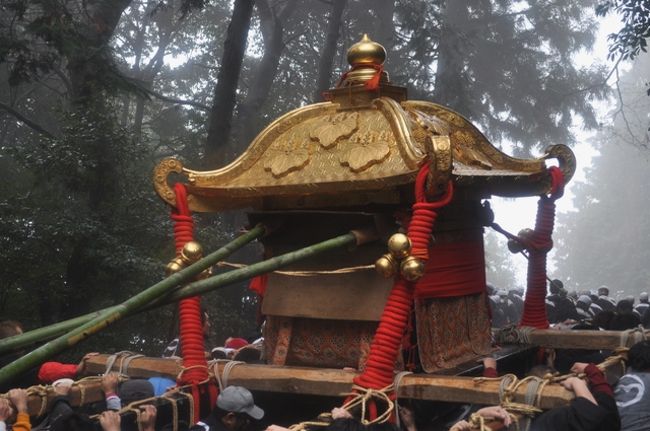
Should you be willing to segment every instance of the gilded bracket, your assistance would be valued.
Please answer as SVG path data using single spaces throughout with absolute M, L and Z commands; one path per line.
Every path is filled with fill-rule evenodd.
M 173 158 L 164 158 L 154 169 L 153 181 L 154 183 L 154 189 L 162 199 L 170 205 L 175 207 L 176 203 L 174 190 L 169 186 L 168 179 L 169 175 L 173 172 L 181 174 L 184 170 L 182 162 Z
M 558 144 L 547 147 L 543 156 L 542 157 L 543 160 L 554 159 L 558 160 L 559 167 L 564 176 L 564 184 L 568 183 L 572 178 L 576 170 L 576 159 L 574 153 L 567 145 Z

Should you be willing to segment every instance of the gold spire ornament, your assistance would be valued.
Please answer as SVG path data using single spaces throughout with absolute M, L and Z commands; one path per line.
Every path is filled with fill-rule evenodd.
M 353 45 L 348 49 L 347 56 L 348 63 L 353 66 L 366 65 L 382 65 L 386 59 L 386 49 L 380 44 L 371 40 L 366 33 L 364 34 L 361 40 Z

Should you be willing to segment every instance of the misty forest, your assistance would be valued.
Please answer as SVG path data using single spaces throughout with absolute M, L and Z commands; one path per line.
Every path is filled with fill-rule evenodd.
M 116 304 L 160 280 L 174 251 L 169 209 L 152 190 L 152 169 L 161 158 L 173 156 L 200 170 L 216 169 L 232 161 L 270 121 L 295 108 L 320 101 L 322 92 L 334 86 L 347 67 L 346 50 L 366 32 L 388 52 L 385 67 L 393 83 L 407 87 L 410 99 L 431 101 L 452 108 L 473 122 L 497 148 L 518 157 L 536 157 L 551 143 L 588 144 L 595 154 L 587 166 L 577 157 L 584 176 L 570 184 L 572 209 L 558 214 L 549 277 L 562 280 L 567 290 L 589 290 L 604 285 L 624 296 L 650 290 L 650 57 L 645 53 L 650 23 L 647 1 L 595 0 L 520 1 L 500 0 L 429 1 L 416 0 L 0 0 L 0 318 L 20 320 L 29 330 Z M 83 343 L 76 352 L 132 350 L 157 356 L 176 331 L 176 307 L 168 306 L 123 321 Z M 211 315 L 215 346 L 233 333 L 244 336 L 256 331 L 256 298 L 244 282 L 203 296 Z M 503 289 L 524 285 L 503 239 L 486 231 L 488 281 Z M 242 214 L 196 215 L 196 235 L 208 251 L 234 238 L 246 221 Z M 602 54 L 592 51 L 604 21 L 615 23 Z M 247 247 L 232 257 L 233 262 L 252 262 L 260 259 L 261 248 Z

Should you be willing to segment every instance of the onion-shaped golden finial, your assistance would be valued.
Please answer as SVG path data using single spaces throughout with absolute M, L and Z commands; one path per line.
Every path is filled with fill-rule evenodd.
M 172 275 L 178 272 L 184 268 L 185 267 L 185 263 L 181 257 L 177 257 L 170 261 L 166 267 L 165 271 L 168 276 Z
M 197 261 L 202 258 L 203 254 L 202 246 L 198 242 L 194 241 L 188 241 L 183 247 L 181 251 L 181 257 L 185 263 L 191 264 Z
M 404 278 L 409 281 L 414 282 L 424 275 L 425 269 L 424 262 L 414 256 L 410 256 L 402 261 L 400 268 L 401 273 Z
M 386 49 L 380 44 L 371 40 L 366 33 L 364 34 L 361 40 L 350 47 L 347 53 L 347 57 L 349 64 L 353 66 L 364 65 L 382 65 L 386 59 Z
M 398 268 L 397 262 L 394 257 L 390 254 L 386 254 L 381 257 L 375 262 L 375 269 L 381 276 L 385 278 L 389 278 L 393 277 L 396 273 Z
M 387 245 L 390 252 L 396 259 L 400 260 L 405 258 L 409 255 L 411 248 L 411 242 L 407 235 L 400 233 L 396 233 L 391 236 L 388 241 Z

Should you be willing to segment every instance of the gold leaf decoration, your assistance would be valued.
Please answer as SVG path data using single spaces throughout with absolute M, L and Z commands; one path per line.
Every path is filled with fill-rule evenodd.
M 388 157 L 390 150 L 388 136 L 388 132 L 384 131 L 379 133 L 371 132 L 357 136 L 348 142 L 342 152 L 339 158 L 341 164 L 350 168 L 350 170 L 356 173 L 363 171 L 376 164 L 380 163 Z
M 321 146 L 325 149 L 332 148 L 336 143 L 345 138 L 349 138 L 358 128 L 357 122 L 358 118 L 358 113 L 351 113 L 343 112 L 327 116 L 324 124 L 318 125 L 310 131 L 310 138 L 320 143 Z
M 279 178 L 301 169 L 305 167 L 310 162 L 310 154 L 308 149 L 305 144 L 294 140 L 288 140 L 268 149 L 269 156 L 264 164 L 264 169 L 271 172 L 274 177 Z

